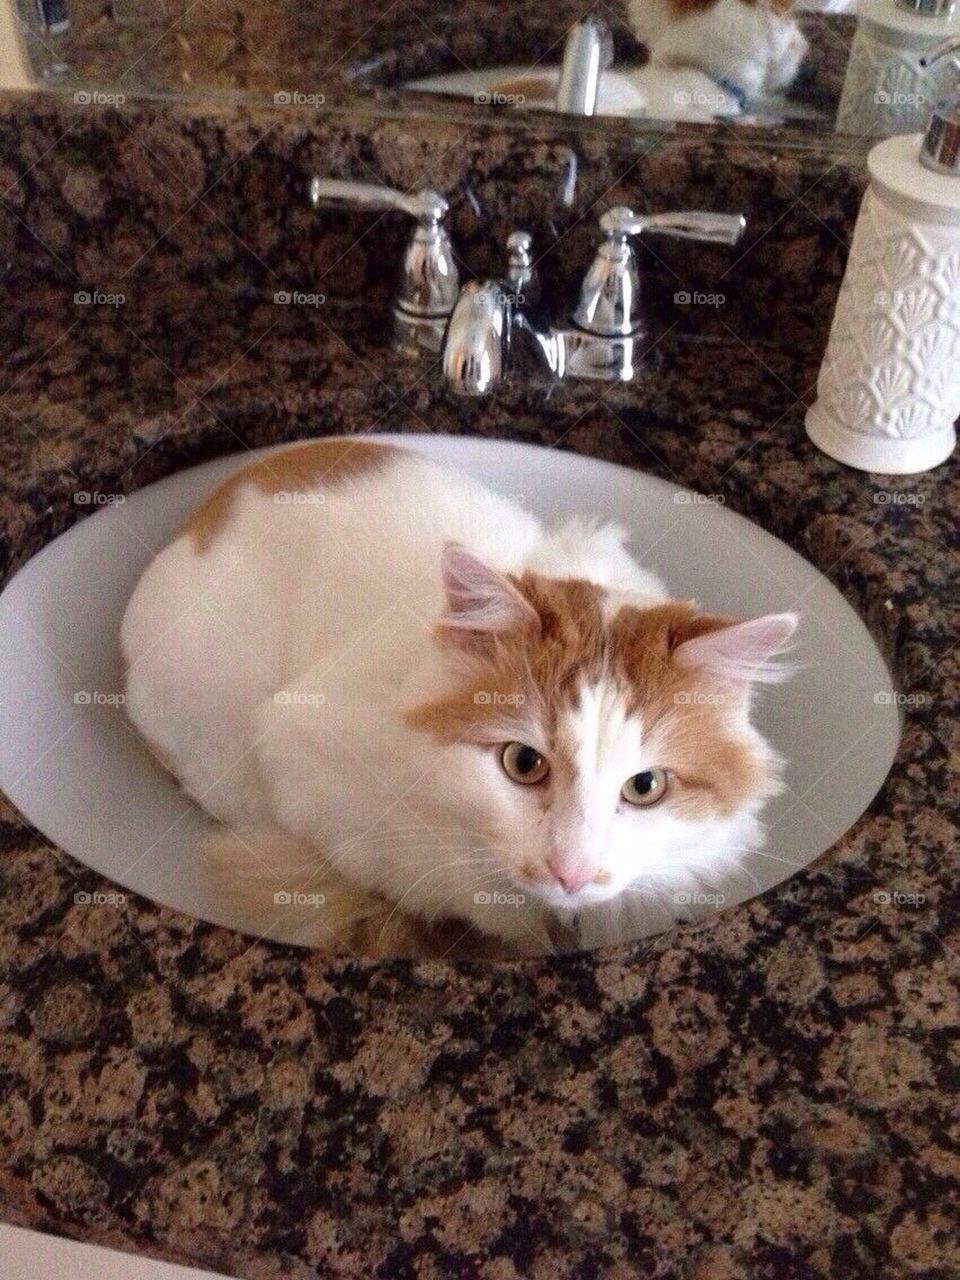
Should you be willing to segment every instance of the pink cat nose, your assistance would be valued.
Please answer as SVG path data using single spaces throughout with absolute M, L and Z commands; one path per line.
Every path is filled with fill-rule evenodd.
M 566 864 L 559 859 L 551 858 L 547 860 L 547 865 L 556 880 L 568 894 L 574 894 L 594 878 L 594 873 L 591 869 L 583 864 Z

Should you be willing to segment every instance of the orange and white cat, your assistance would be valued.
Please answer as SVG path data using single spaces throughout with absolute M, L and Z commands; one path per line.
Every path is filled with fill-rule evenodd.
M 650 64 L 637 75 L 660 68 L 691 68 L 706 73 L 716 85 L 736 98 L 743 109 L 759 96 L 780 92 L 794 81 L 809 46 L 790 10 L 792 0 L 628 0 L 628 16 L 634 33 L 650 52 Z
M 267 455 L 217 489 L 140 579 L 121 626 L 130 720 L 191 796 L 225 825 L 207 854 L 218 885 L 239 904 L 252 930 L 297 917 L 296 937 L 316 945 L 381 953 L 434 951 L 455 927 L 504 955 L 546 951 L 554 944 L 591 945 L 636 936 L 652 903 L 674 904 L 677 895 L 713 882 L 763 840 L 758 811 L 779 786 L 779 759 L 749 722 L 751 687 L 785 674 L 772 660 L 787 644 L 797 620 L 789 613 L 736 622 L 670 599 L 660 580 L 633 562 L 620 529 L 575 520 L 550 530 L 517 504 L 409 449 L 355 440 L 309 443 Z

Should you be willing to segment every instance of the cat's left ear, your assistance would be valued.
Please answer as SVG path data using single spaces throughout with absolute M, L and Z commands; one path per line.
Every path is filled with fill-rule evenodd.
M 791 673 L 791 668 L 772 661 L 784 652 L 798 624 L 798 615 L 789 612 L 769 615 L 743 622 L 732 622 L 701 633 L 679 644 L 673 652 L 674 659 L 683 666 L 700 669 L 717 678 L 746 683 L 775 683 L 786 679 Z
M 450 541 L 444 547 L 441 565 L 446 607 L 439 621 L 441 632 L 453 633 L 461 641 L 472 636 L 486 636 L 515 630 L 532 622 L 539 624 L 539 617 L 531 604 L 506 576 L 491 568 L 461 545 Z

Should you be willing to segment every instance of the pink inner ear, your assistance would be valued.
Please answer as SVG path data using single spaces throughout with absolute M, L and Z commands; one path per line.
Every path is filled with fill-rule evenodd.
M 767 615 L 700 635 L 679 645 L 674 653 L 675 660 L 686 667 L 699 667 L 720 678 L 745 682 L 776 682 L 790 675 L 789 667 L 775 664 L 772 659 L 784 649 L 796 629 L 798 618 L 793 612 Z
M 491 633 L 513 630 L 526 623 L 537 620 L 537 615 L 532 606 L 505 576 L 492 569 L 458 543 L 450 542 L 445 545 L 442 557 L 442 574 L 447 607 L 440 620 L 441 627 L 461 630 Z

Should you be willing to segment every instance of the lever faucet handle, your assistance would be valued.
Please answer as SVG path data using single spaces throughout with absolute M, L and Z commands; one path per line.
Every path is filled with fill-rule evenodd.
M 449 212 L 449 204 L 443 196 L 427 187 L 411 195 L 386 186 L 371 183 L 325 178 L 314 176 L 309 183 L 309 197 L 314 209 L 329 208 L 363 211 L 381 211 L 398 210 L 409 214 L 425 227 L 437 226 Z
M 623 239 L 649 232 L 659 233 L 671 237 L 732 246 L 738 242 L 746 229 L 746 220 L 743 215 L 720 214 L 707 211 L 687 211 L 647 215 L 635 213 L 628 208 L 620 206 L 606 211 L 600 218 L 600 227 L 608 237 Z
M 450 206 L 443 196 L 429 188 L 410 195 L 383 185 L 313 176 L 309 184 L 309 197 L 313 207 L 374 212 L 399 210 L 414 218 L 417 224 L 404 255 L 394 307 L 395 348 L 405 355 L 440 354 L 447 321 L 457 301 L 460 290 L 459 273 L 445 221 Z
M 603 236 L 595 257 L 584 279 L 579 301 L 572 318 L 575 324 L 588 332 L 603 337 L 637 337 L 644 328 L 641 279 L 631 238 L 651 231 L 676 238 L 728 245 L 736 244 L 747 225 L 744 216 L 695 211 L 646 215 L 636 214 L 629 208 L 620 206 L 608 210 L 599 218 Z

